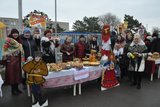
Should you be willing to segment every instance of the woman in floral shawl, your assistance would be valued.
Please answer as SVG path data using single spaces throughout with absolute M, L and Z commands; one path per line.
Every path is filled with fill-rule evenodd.
M 5 43 L 3 47 L 2 56 L 2 60 L 0 60 L 0 64 L 2 65 L 6 65 L 5 80 L 6 83 L 11 84 L 12 91 L 11 89 L 11 91 L 13 95 L 18 95 L 23 92 L 18 88 L 18 84 L 22 82 L 22 75 L 21 62 L 24 62 L 25 58 L 24 60 L 24 54 L 22 46 L 22 42 L 23 43 L 19 36 L 19 33 L 17 29 L 12 29 L 11 34 L 6 39 Z
M 129 50 L 128 48 L 129 53 L 128 51 L 127 55 L 130 59 L 131 58 L 133 69 L 135 71 L 134 74 L 134 82 L 130 85 L 134 86 L 137 85 L 137 89 L 140 90 L 141 88 L 142 73 L 143 73 L 145 66 L 145 59 L 147 56 L 147 52 L 146 54 L 147 48 L 145 44 L 142 40 L 139 34 L 135 34 L 134 36 L 134 40 L 133 41 L 130 45 Z M 138 81 L 138 85 L 137 83 Z

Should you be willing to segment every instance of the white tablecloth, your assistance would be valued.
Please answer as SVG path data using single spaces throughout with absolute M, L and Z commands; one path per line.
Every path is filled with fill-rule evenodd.
M 160 64 L 160 60 L 155 60 L 155 64 Z
M 56 87 L 60 86 L 71 85 L 84 82 L 91 80 L 97 79 L 97 78 L 101 77 L 102 69 L 104 69 L 100 66 L 88 66 L 90 67 L 85 67 L 83 68 L 88 68 L 89 70 L 89 77 L 84 79 L 78 80 L 76 81 L 74 78 L 74 72 L 75 68 L 70 69 L 68 70 L 64 70 L 57 72 L 49 72 L 48 76 L 43 77 L 47 80 L 46 81 L 43 85 L 44 88 Z

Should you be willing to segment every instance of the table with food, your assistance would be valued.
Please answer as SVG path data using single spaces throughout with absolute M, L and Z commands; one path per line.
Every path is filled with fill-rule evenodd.
M 159 67 L 160 63 L 160 57 L 158 52 L 154 52 L 153 54 L 150 53 L 149 55 L 148 53 L 148 57 L 146 61 L 145 62 L 145 70 L 143 71 L 150 72 L 151 72 L 151 81 L 153 81 L 153 75 L 155 72 L 155 68 L 158 67 L 158 79 L 160 75 L 160 65 Z
M 43 88 L 48 88 L 57 87 L 61 86 L 74 85 L 74 95 L 76 94 L 75 89 L 76 84 L 79 84 L 80 87 L 79 92 L 80 93 L 81 88 L 80 84 L 84 82 L 96 79 L 100 77 L 101 77 L 102 71 L 103 68 L 101 67 L 100 62 L 100 57 L 101 57 L 98 53 L 96 56 L 96 51 L 93 51 L 88 59 L 87 57 L 80 59 L 81 58 L 76 58 L 72 61 L 59 63 L 55 64 L 56 63 L 49 63 L 47 64 L 49 71 L 49 75 L 45 77 L 46 81 L 43 85 Z

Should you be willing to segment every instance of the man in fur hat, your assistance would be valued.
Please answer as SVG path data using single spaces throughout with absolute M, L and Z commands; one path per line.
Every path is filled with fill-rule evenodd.
M 29 84 L 31 84 L 30 87 L 31 85 L 31 89 L 34 97 L 34 101 L 32 105 L 37 105 L 37 103 L 38 101 L 40 106 L 41 106 L 48 100 L 44 99 L 46 100 L 42 100 L 42 94 L 40 86 L 41 88 L 41 86 L 39 85 L 45 82 L 45 78 L 44 80 L 43 76 L 47 76 L 48 74 L 48 70 L 46 65 L 42 60 L 43 53 L 39 52 L 40 51 L 35 51 L 34 54 L 35 57 L 33 61 L 29 62 L 23 66 L 23 70 L 28 73 L 28 79 L 26 83 Z

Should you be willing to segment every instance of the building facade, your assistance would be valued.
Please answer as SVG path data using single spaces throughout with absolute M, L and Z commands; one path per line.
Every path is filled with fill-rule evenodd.
M 8 34 L 10 34 L 11 30 L 14 28 L 18 29 L 19 31 L 19 22 L 18 18 L 12 18 L 0 17 L 0 22 L 4 23 L 7 27 Z M 69 23 L 67 22 L 57 22 L 57 25 L 58 23 L 60 27 L 64 29 L 66 30 L 64 31 L 69 31 Z M 45 29 L 45 27 L 42 27 L 41 30 L 41 34 L 42 36 Z M 31 32 L 33 32 L 34 28 L 33 26 L 31 29 L 30 27 Z M 52 22 L 54 27 L 55 23 L 55 22 Z M 45 23 L 48 24 L 50 23 Z

